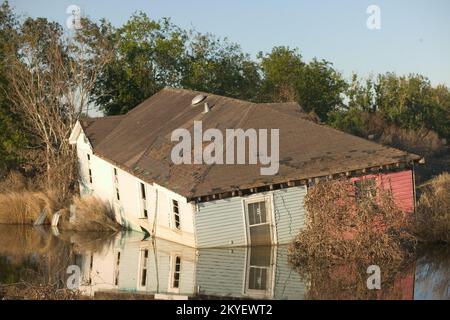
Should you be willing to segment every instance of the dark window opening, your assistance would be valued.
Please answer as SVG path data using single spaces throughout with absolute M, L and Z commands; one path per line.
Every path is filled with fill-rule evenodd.
M 146 194 L 145 185 L 142 183 L 140 183 L 141 189 L 141 193 L 142 199 L 146 200 L 144 199 L 146 199 Z
M 89 171 L 89 181 L 92 185 L 93 180 L 92 177 L 92 170 L 91 169 L 87 170 Z
M 172 200 L 172 208 L 174 223 L 176 229 L 180 229 L 180 217 L 179 206 L 178 201 L 174 200 Z
M 119 190 L 120 189 L 116 188 L 116 196 L 117 200 L 120 200 L 120 197 Z

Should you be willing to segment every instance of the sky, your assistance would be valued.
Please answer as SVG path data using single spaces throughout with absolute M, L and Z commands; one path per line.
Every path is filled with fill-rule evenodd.
M 258 52 L 269 52 L 272 47 L 282 45 L 298 49 L 307 62 L 314 57 L 328 60 L 348 79 L 353 71 L 363 76 L 391 71 L 401 74 L 419 73 L 428 77 L 433 85 L 444 84 L 450 87 L 450 0 L 444 0 L 308 0 L 273 1 L 265 0 L 229 0 L 225 1 L 203 0 L 126 0 L 10 0 L 9 2 L 16 12 L 24 16 L 43 17 L 56 21 L 65 26 L 68 16 L 66 10 L 69 5 L 76 5 L 80 7 L 82 14 L 96 20 L 104 17 L 118 27 L 123 24 L 133 12 L 141 10 L 154 19 L 170 17 L 175 24 L 185 28 L 194 28 L 201 32 L 209 32 L 240 44 L 243 50 L 255 58 Z M 376 5 L 380 11 L 379 29 L 368 29 L 367 22 L 374 13 L 366 11 L 370 5 Z

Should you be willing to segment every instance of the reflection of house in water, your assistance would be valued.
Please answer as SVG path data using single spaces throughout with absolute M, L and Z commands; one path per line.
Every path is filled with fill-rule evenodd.
M 136 233 L 131 233 L 116 239 L 115 243 L 99 252 L 80 255 L 79 262 L 82 268 L 83 278 L 83 285 L 81 289 L 89 295 L 93 295 L 97 292 L 123 292 L 144 293 L 157 298 L 185 298 L 199 296 L 250 298 L 287 299 L 302 299 L 305 292 L 305 285 L 301 280 L 298 274 L 288 266 L 286 247 L 242 247 L 227 249 L 202 249 L 198 250 L 163 240 L 142 240 L 142 234 Z

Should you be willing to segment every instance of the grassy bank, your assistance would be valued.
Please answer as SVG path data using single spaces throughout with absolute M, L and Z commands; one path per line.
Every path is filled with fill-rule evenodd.
M 78 231 L 116 231 L 120 229 L 120 225 L 116 221 L 112 210 L 110 206 L 99 199 L 94 197 L 83 197 L 67 195 L 62 194 L 56 190 L 42 187 L 30 180 L 17 173 L 12 172 L 0 182 L 0 224 L 8 224 L 33 225 L 42 212 L 46 213 L 44 224 L 50 224 L 52 215 L 57 212 L 61 214 L 59 227 L 63 229 L 68 229 Z M 75 207 L 75 215 L 71 220 L 69 207 L 72 203 Z

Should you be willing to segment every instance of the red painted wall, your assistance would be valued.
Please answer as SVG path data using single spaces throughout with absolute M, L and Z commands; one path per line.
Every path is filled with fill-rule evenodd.
M 406 212 L 414 212 L 414 190 L 412 170 L 406 170 L 404 171 L 391 173 L 381 174 L 381 181 L 384 188 L 393 190 L 392 191 L 395 199 L 400 208 Z
M 395 200 L 397 204 L 403 211 L 408 212 L 414 212 L 414 192 L 413 177 L 412 170 L 408 169 L 403 171 L 388 173 L 383 173 L 375 175 L 367 175 L 362 178 L 375 178 L 380 186 L 386 189 L 391 189 Z M 353 181 L 357 180 L 361 178 L 355 178 L 351 180 Z

